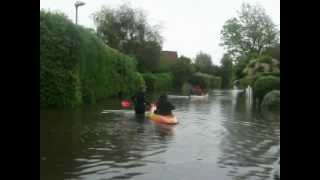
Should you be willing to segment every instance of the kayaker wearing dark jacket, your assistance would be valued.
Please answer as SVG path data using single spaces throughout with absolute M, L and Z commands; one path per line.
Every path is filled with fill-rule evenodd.
M 143 114 L 145 113 L 146 105 L 149 102 L 146 102 L 145 97 L 145 92 L 144 88 L 141 88 L 132 98 L 132 100 L 134 104 L 135 113 L 138 114 Z
M 156 102 L 157 111 L 156 109 L 155 114 L 164 115 L 172 115 L 172 110 L 173 110 L 176 108 L 168 101 L 167 96 L 166 94 L 162 94 L 159 98 L 157 104 Z

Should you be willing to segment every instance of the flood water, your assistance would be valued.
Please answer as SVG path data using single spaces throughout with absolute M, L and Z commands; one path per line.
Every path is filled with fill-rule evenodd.
M 41 174 L 41 180 L 72 179 L 108 180 L 115 179 L 156 180 L 244 180 L 280 179 L 280 120 L 278 115 L 262 117 L 251 108 L 251 104 L 247 99 L 244 92 L 237 90 L 217 90 L 210 93 L 208 99 L 191 100 L 186 98 L 177 97 L 169 100 L 177 107 L 174 113 L 181 123 L 172 126 L 155 124 L 143 117 L 136 117 L 132 111 L 105 111 L 111 109 L 119 109 L 119 103 L 108 103 L 92 107 L 88 107 L 75 110 L 51 110 L 41 111 L 41 143 L 40 154 Z

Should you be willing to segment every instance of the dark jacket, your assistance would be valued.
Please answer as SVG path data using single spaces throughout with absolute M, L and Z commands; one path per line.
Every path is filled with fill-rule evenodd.
M 157 109 L 155 112 L 156 114 L 163 115 L 172 115 L 172 110 L 176 109 L 175 108 L 171 103 L 166 100 L 160 100 L 156 103 Z
M 146 113 L 145 112 L 145 103 L 147 103 L 145 99 L 145 93 L 141 91 L 137 92 L 132 98 L 133 104 L 134 102 L 135 113 L 140 114 Z

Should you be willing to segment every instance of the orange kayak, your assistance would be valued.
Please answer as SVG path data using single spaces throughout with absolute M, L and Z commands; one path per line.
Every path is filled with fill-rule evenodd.
M 152 106 L 150 112 L 147 113 L 147 117 L 154 122 L 158 123 L 169 124 L 177 124 L 178 122 L 177 118 L 173 115 L 169 115 L 165 116 L 156 114 L 154 112 L 156 108 L 154 105 L 153 108 Z
M 149 119 L 157 123 L 172 124 L 177 124 L 178 122 L 176 117 L 172 115 L 164 116 L 152 113 L 150 113 L 149 115 L 148 113 L 148 117 L 151 118 Z

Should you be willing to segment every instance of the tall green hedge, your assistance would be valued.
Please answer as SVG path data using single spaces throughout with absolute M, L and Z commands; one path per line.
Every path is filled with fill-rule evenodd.
M 168 91 L 172 86 L 172 75 L 168 73 L 144 73 L 143 76 L 146 85 L 149 92 L 157 92 Z
M 144 86 L 144 81 L 141 75 L 136 71 L 136 61 L 132 58 L 120 53 L 113 49 L 108 47 L 91 31 L 82 27 L 75 25 L 62 14 L 40 11 L 40 103 L 41 107 L 74 107 L 83 103 L 94 103 L 99 100 L 109 97 L 118 95 L 120 92 L 125 95 L 130 95 L 140 86 Z

